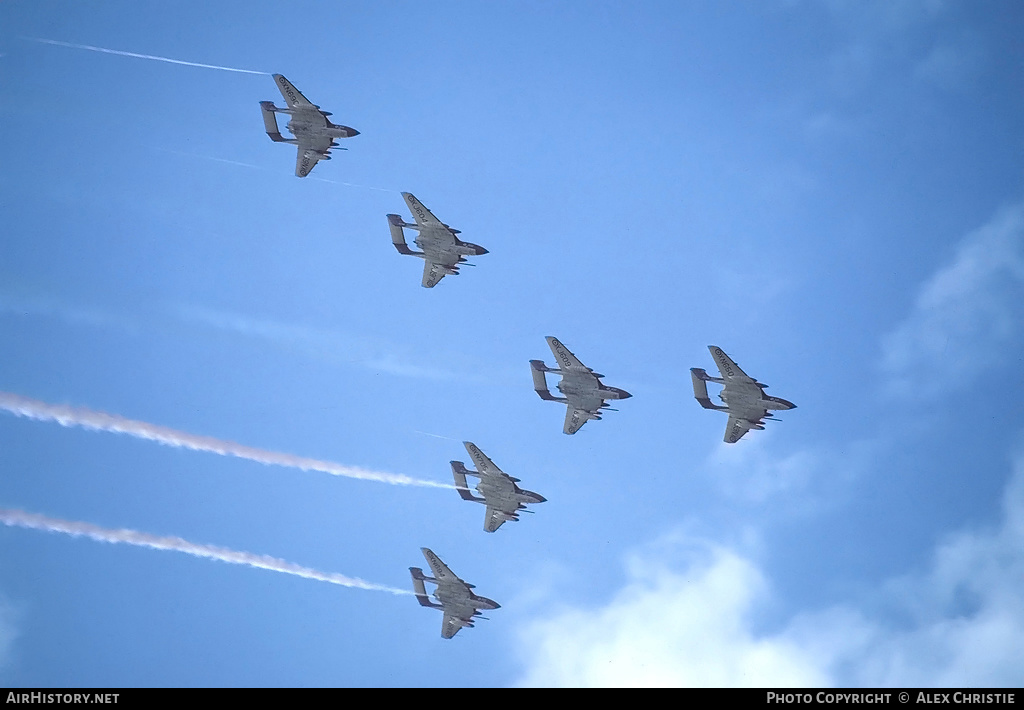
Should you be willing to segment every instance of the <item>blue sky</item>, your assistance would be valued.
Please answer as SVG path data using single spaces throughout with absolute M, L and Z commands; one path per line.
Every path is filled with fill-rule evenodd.
M 1020 6 L 1013 2 L 836 2 L 641 3 L 343 3 L 0 3 L 0 189 L 0 390 L 291 454 L 445 482 L 467 439 L 549 501 L 491 536 L 482 531 L 483 511 L 448 490 L 389 485 L 271 466 L 3 414 L 0 506 L 278 557 L 308 567 L 404 589 L 425 545 L 502 608 L 449 642 L 440 638 L 440 616 L 405 596 L 355 589 L 177 554 L 17 528 L 0 529 L 0 680 L 24 686 L 947 685 L 1022 685 L 1024 676 L 1024 376 L 1024 143 Z M 294 178 L 294 149 L 269 142 L 257 102 L 280 99 L 271 77 L 184 66 L 38 43 L 32 37 L 284 75 L 339 122 L 362 131 L 305 179 Z M 732 447 L 721 442 L 726 419 L 694 402 L 687 368 L 713 366 L 706 345 L 716 344 L 798 409 Z M 556 335 L 586 363 L 635 396 L 570 438 L 560 433 L 564 412 L 531 391 L 528 359 L 551 359 L 543 336 Z M 393 251 L 384 214 L 404 211 L 403 190 L 490 253 L 428 292 L 419 286 L 421 264 Z

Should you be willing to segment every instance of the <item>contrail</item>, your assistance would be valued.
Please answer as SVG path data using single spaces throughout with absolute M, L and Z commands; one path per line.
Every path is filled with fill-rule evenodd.
M 263 167 L 239 161 L 185 152 L 163 148 L 155 147 L 154 149 L 158 151 L 185 157 L 197 158 L 234 165 L 263 170 Z
M 24 37 L 27 40 L 47 44 L 81 49 L 98 52 L 130 57 L 146 59 L 181 65 L 214 69 L 233 72 L 269 76 L 271 73 L 223 66 L 199 63 L 173 59 L 159 56 L 142 54 L 93 46 L 39 38 Z
M 399 485 L 411 485 L 440 488 L 455 488 L 452 485 L 410 477 L 405 475 L 381 472 L 251 447 L 225 440 L 193 434 L 153 424 L 80 407 L 55 405 L 10 393 L 0 392 L 0 408 L 16 415 L 42 421 L 54 421 L 66 427 L 79 426 L 88 429 L 121 433 L 171 446 L 237 457 L 271 465 L 278 465 L 309 471 L 318 471 L 340 476 Z
M 462 440 L 446 436 L 440 435 L 418 430 L 411 430 L 415 433 L 417 433 L 431 437 L 453 441 L 460 441 Z
M 259 166 L 244 162 L 210 156 L 196 154 L 162 148 L 156 148 L 156 150 L 182 156 L 202 159 L 263 170 L 268 169 L 263 166 Z M 308 178 L 311 180 L 352 187 L 390 193 L 398 193 L 401 191 L 347 182 L 339 181 L 312 175 Z
M 412 592 L 334 573 L 327 573 L 268 556 L 195 543 L 176 537 L 163 537 L 128 529 L 113 530 L 88 523 L 62 520 L 18 510 L 0 508 L 0 522 L 6 525 L 86 537 L 102 542 L 121 543 L 161 550 L 179 551 L 194 556 L 280 572 L 348 587 L 387 592 L 396 595 L 412 594 Z
M 401 191 L 369 186 L 361 185 L 353 183 L 333 180 L 316 176 L 309 176 L 310 179 L 329 183 L 365 189 L 393 193 L 397 193 Z

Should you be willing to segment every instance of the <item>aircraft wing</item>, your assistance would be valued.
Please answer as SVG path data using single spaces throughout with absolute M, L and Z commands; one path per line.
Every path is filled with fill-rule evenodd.
M 310 148 L 304 148 L 300 145 L 298 152 L 295 174 L 299 178 L 307 176 L 322 157 L 322 153 Z
M 751 424 L 748 420 L 730 415 L 728 419 L 724 440 L 727 443 L 736 443 L 752 428 Z
M 546 338 L 560 370 L 576 370 L 589 373 L 591 371 L 556 338 L 548 335 Z
M 570 435 L 575 434 L 590 418 L 590 413 L 586 410 L 570 406 L 568 407 L 563 429 L 564 433 Z
M 443 639 L 451 639 L 465 624 L 463 620 L 457 616 L 451 613 L 446 609 L 443 616 L 441 634 Z
M 448 273 L 442 264 L 425 258 L 423 276 L 421 284 L 426 288 L 432 288 Z
M 708 346 L 722 377 L 728 381 L 749 382 L 755 382 L 720 348 L 716 346 Z
M 445 225 L 441 222 L 412 194 L 404 191 L 402 195 L 418 226 L 436 226 L 445 227 Z
M 440 582 L 450 582 L 455 581 L 465 584 L 462 580 L 455 575 L 432 551 L 427 548 L 420 548 L 429 565 L 435 578 Z
M 316 164 L 326 155 L 332 146 L 332 140 L 325 138 L 315 140 L 303 139 L 298 142 L 298 151 L 295 175 L 298 177 L 306 177 Z
M 486 508 L 484 528 L 486 532 L 494 532 L 508 519 L 504 512 L 498 508 L 487 504 Z
M 319 108 L 307 99 L 282 75 L 274 73 L 273 77 L 283 97 L 289 108 L 296 109 L 309 109 L 316 110 Z
M 480 473 L 501 474 L 505 473 L 493 463 L 474 443 L 468 441 L 463 443 L 473 462 L 477 469 Z

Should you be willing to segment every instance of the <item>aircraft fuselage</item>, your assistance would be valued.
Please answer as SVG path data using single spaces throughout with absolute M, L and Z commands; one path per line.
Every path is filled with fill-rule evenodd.
M 477 609 L 493 610 L 501 607 L 495 601 L 473 594 L 468 587 L 461 585 L 439 585 L 434 594 L 435 598 L 448 609 L 462 618 L 466 618 L 474 614 Z
M 303 119 L 295 114 L 285 127 L 297 138 L 348 138 L 360 134 L 356 130 L 346 126 L 337 126 L 333 124 L 326 126 L 316 120 Z

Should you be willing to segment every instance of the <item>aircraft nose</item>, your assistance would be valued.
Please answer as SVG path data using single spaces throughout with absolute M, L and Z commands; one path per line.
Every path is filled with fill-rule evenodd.
M 489 253 L 489 250 L 486 249 L 480 246 L 476 246 L 477 251 L 477 255 L 483 255 Z
M 353 137 L 359 135 L 360 133 L 359 131 L 355 129 L 350 127 L 346 127 L 347 133 L 348 133 L 348 137 Z
M 626 391 L 621 389 L 617 389 L 621 399 L 631 398 L 633 395 Z

